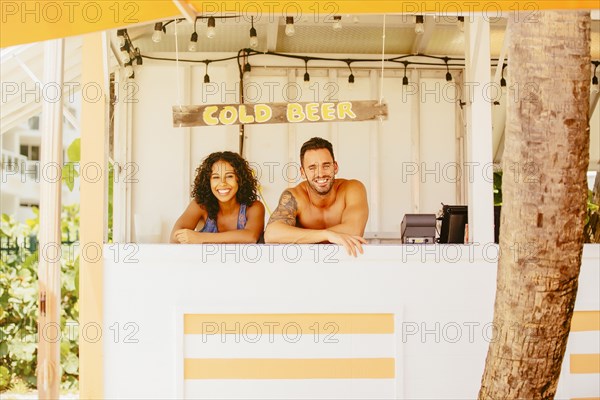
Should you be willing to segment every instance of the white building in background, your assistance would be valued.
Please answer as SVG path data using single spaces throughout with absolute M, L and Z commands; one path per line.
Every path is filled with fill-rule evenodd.
M 55 84 L 43 84 L 43 43 L 38 43 L 2 49 L 0 53 L 0 74 L 2 89 L 2 106 L 0 110 L 0 147 L 1 151 L 0 202 L 0 212 L 10 215 L 21 222 L 34 216 L 32 207 L 40 205 L 40 183 L 42 179 L 56 180 L 59 169 L 52 165 L 40 166 L 41 150 L 41 134 L 40 125 L 43 99 L 52 96 L 63 103 L 63 161 L 68 163 L 67 148 L 80 135 L 78 124 L 81 107 L 81 100 L 79 84 L 80 72 L 80 56 L 81 38 L 65 39 L 65 76 L 66 90 L 61 94 L 52 90 Z M 72 191 L 64 183 L 62 190 L 62 204 L 67 205 L 79 202 L 79 188 L 77 181 Z M 60 168 L 61 175 L 67 170 Z
M 57 169 L 50 165 L 45 167 L 40 164 L 41 150 L 41 135 L 39 123 L 40 116 L 34 116 L 8 131 L 2 135 L 1 160 L 2 164 L 1 171 L 1 189 L 0 206 L 1 212 L 12 216 L 19 221 L 24 221 L 35 216 L 31 207 L 39 207 L 40 197 L 40 183 L 42 179 L 54 180 L 57 176 Z M 63 158 L 66 165 L 68 161 L 67 148 L 80 134 L 66 121 L 63 128 Z M 76 179 L 72 192 L 63 182 L 62 193 L 62 203 L 68 205 L 79 202 L 79 186 Z M 68 173 L 69 169 L 63 169 L 61 173 Z M 79 111 L 73 113 L 78 115 Z

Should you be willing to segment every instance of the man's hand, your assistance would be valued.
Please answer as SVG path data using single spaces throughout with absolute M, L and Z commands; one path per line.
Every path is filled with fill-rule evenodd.
M 175 231 L 174 236 L 177 242 L 180 243 L 185 244 L 189 244 L 196 243 L 195 238 L 197 232 L 193 230 L 187 229 L 180 229 Z
M 362 245 L 367 243 L 363 237 L 356 235 L 352 235 L 343 233 L 339 233 L 328 230 L 326 230 L 327 240 L 331 243 L 339 244 L 344 246 L 349 255 L 356 257 L 357 255 L 357 249 L 363 255 L 363 250 Z

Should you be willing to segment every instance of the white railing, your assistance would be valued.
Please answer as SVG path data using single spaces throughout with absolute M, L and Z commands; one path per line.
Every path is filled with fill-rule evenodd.
M 28 179 L 37 182 L 39 178 L 39 161 L 32 161 L 22 155 L 3 149 L 1 153 L 0 171 L 1 171 L 3 183 L 11 175 L 19 175 L 23 183 Z

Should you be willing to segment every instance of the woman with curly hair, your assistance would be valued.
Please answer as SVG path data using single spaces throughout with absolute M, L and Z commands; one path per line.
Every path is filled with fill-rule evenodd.
M 171 233 L 171 243 L 256 243 L 263 231 L 265 210 L 263 204 L 257 200 L 257 180 L 254 176 L 247 161 L 237 154 L 229 151 L 211 153 L 197 169 L 193 188 L 191 194 L 193 198 L 186 209 L 176 222 Z M 194 229 L 201 223 L 202 227 L 198 232 Z

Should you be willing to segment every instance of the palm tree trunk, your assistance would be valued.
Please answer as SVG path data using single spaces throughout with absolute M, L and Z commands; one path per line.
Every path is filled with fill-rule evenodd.
M 555 394 L 565 350 L 575 301 L 583 247 L 582 233 L 586 209 L 586 174 L 589 158 L 589 128 L 588 123 L 590 80 L 590 13 L 585 11 L 544 11 L 536 14 L 536 21 L 523 21 L 522 14 L 509 17 L 510 46 L 508 54 L 510 99 L 508 103 L 506 137 L 503 164 L 503 201 L 497 286 L 494 315 L 495 338 L 490 342 L 479 399 L 552 399 Z

